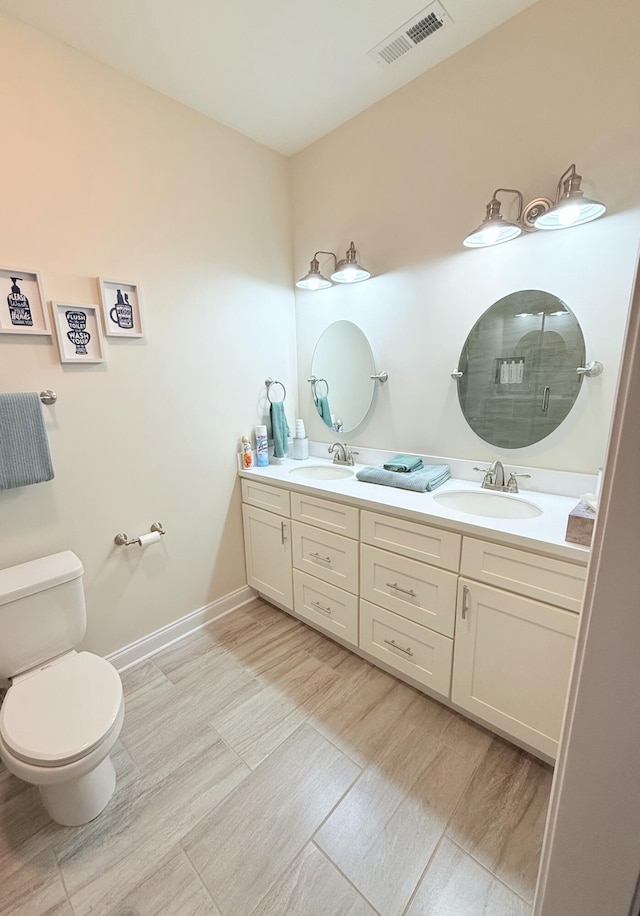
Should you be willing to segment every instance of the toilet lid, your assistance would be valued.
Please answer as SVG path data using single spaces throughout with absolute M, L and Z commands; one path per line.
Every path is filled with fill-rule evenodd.
M 118 672 L 109 662 L 88 652 L 73 653 L 32 675 L 22 678 L 10 687 L 0 710 L 0 734 L 7 748 L 17 757 L 27 762 L 42 766 L 59 766 L 84 757 L 102 742 L 116 722 L 123 698 L 122 685 Z

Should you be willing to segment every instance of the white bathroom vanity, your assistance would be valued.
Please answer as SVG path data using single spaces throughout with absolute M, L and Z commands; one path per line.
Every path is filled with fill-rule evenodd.
M 571 670 L 589 553 L 587 549 L 564 541 L 568 515 L 578 497 L 530 490 L 517 494 L 489 494 L 476 482 L 456 475 L 433 493 L 418 493 L 361 482 L 354 477 L 359 466 L 339 472 L 332 462 L 317 457 L 305 462 L 289 460 L 262 469 L 241 470 L 245 551 L 248 582 L 260 595 L 379 666 L 548 761 L 555 760 Z M 533 477 L 557 490 L 589 484 L 587 477 L 532 470 Z M 453 474 L 469 474 L 471 462 L 454 462 Z

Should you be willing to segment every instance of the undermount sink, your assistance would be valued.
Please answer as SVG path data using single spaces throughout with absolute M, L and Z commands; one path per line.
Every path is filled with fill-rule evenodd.
M 348 478 L 353 476 L 354 471 L 346 467 L 329 464 L 330 465 L 315 465 L 303 466 L 291 469 L 288 473 L 293 476 L 312 480 L 334 480 Z
M 514 495 L 483 490 L 479 491 L 448 491 L 434 495 L 434 500 L 441 506 L 471 515 L 496 518 L 517 519 L 526 519 L 538 517 L 542 514 L 542 510 L 533 503 Z

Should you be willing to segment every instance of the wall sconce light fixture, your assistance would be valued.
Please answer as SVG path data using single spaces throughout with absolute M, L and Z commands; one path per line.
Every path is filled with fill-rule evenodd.
M 561 176 L 558 182 L 555 203 L 549 210 L 540 214 L 535 220 L 534 224 L 536 229 L 548 230 L 566 228 L 582 224 L 596 219 L 606 213 L 606 206 L 600 202 L 592 200 L 586 197 L 580 187 L 582 178 L 576 171 L 575 164 L 572 164 Z
M 309 272 L 302 278 L 296 282 L 296 286 L 303 289 L 314 290 L 329 288 L 335 283 L 352 283 L 364 281 L 370 277 L 370 272 L 358 263 L 356 249 L 352 240 L 344 258 L 339 261 L 335 253 L 328 251 L 316 251 L 310 263 Z M 335 266 L 329 280 L 321 273 L 317 257 L 320 253 L 333 257 Z
M 524 206 L 523 194 L 518 190 L 501 188 L 496 190 L 486 208 L 486 217 L 478 227 L 464 239 L 463 244 L 470 248 L 487 247 L 517 238 L 524 231 L 530 232 L 539 229 L 546 230 L 568 228 L 594 220 L 606 212 L 606 205 L 585 197 L 580 187 L 582 176 L 578 175 L 574 163 L 561 175 L 558 182 L 555 203 L 547 198 L 536 198 Z M 515 222 L 506 221 L 500 214 L 501 203 L 496 196 L 502 193 L 516 194 L 519 204 L 518 215 Z

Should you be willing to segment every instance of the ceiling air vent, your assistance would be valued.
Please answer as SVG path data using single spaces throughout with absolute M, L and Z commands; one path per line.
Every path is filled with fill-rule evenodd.
M 383 65 L 391 64 L 415 48 L 426 39 L 452 22 L 451 18 L 439 2 L 434 2 L 427 7 L 369 51 L 367 55 L 377 63 Z

